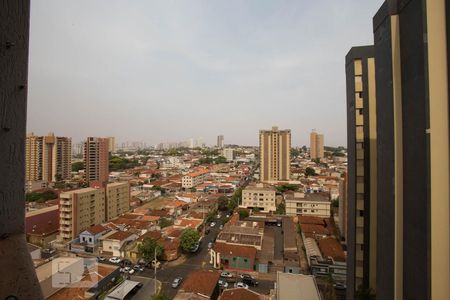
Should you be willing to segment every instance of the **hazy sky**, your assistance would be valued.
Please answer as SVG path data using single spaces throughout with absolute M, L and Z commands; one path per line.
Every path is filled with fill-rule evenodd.
M 309 131 L 314 128 L 325 134 L 325 145 L 346 145 L 345 75 L 344 58 L 351 46 L 373 43 L 372 18 L 383 1 L 339 0 L 296 1 L 264 0 L 153 1 L 79 0 L 32 0 L 30 48 L 30 65 L 28 111 L 28 130 L 41 135 L 53 130 L 57 135 L 71 136 L 76 142 L 87 136 L 115 136 L 118 142 L 140 140 L 152 143 L 177 141 L 201 136 L 207 144 L 215 144 L 217 134 L 225 135 L 225 143 L 257 145 L 259 129 L 268 129 L 274 125 L 292 130 L 292 145 L 309 144 Z

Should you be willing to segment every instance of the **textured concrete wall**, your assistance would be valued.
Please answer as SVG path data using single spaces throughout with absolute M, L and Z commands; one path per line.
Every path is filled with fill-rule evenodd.
M 0 175 L 0 267 L 2 271 L 0 283 L 0 299 L 38 299 L 42 298 L 35 272 L 27 247 L 24 232 L 24 220 L 25 216 L 24 199 L 24 157 L 24 145 L 26 130 L 27 85 L 30 0 L 0 0 Z

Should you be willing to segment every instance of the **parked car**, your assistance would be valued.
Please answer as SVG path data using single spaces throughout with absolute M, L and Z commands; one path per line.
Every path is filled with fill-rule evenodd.
M 232 278 L 233 276 L 232 274 L 226 271 L 225 271 L 221 273 L 220 276 L 226 278 Z
M 213 245 L 212 241 L 211 243 L 210 241 L 208 244 L 208 249 L 211 249 Z
M 235 285 L 236 288 L 243 288 L 248 289 L 249 287 L 248 285 L 242 282 L 237 282 Z
M 173 280 L 172 285 L 173 288 L 177 288 L 181 283 L 183 279 L 182 277 L 177 277 Z
M 140 272 L 144 271 L 144 267 L 138 264 L 136 265 L 132 268 L 136 271 L 140 271 Z
M 210 227 L 213 227 L 217 224 L 215 222 L 211 222 L 210 225 Z
M 224 280 L 220 280 L 218 281 L 219 287 L 224 288 L 228 288 L 228 282 L 227 282 Z
M 135 270 L 131 268 L 130 268 L 128 272 L 128 274 L 130 274 L 131 275 L 135 273 Z
M 97 261 L 105 261 L 106 259 L 106 258 L 102 256 L 98 256 L 100 257 L 97 257 Z
M 200 246 L 200 242 L 198 242 L 193 246 L 195 247 L 191 248 L 190 252 L 194 253 L 198 251 Z
M 242 282 L 250 286 L 257 286 L 258 284 L 258 283 L 254 278 L 250 277 L 244 277 L 243 279 L 242 277 Z
M 121 262 L 121 259 L 117 257 L 111 257 L 109 260 L 109 262 L 118 264 L 119 263 Z
M 223 225 L 220 225 L 219 229 L 221 230 L 225 227 Z
M 241 273 L 243 274 L 240 274 L 240 277 L 241 279 L 248 278 L 254 279 L 254 277 L 249 274 L 245 273 Z
M 125 273 L 130 273 L 128 272 L 132 269 L 129 267 L 123 267 L 125 268 L 121 268 L 121 271 Z

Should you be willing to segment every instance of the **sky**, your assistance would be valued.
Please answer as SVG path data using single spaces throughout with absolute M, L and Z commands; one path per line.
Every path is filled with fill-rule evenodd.
M 339 0 L 294 0 L 197 0 L 176 1 L 130 0 L 40 0 L 32 2 L 31 15 L 28 111 L 27 131 L 39 135 L 53 132 L 59 136 L 70 136 L 75 143 L 89 136 L 115 136 L 117 142 L 132 141 L 144 141 L 150 144 L 181 141 L 201 136 L 207 145 L 214 145 L 218 134 L 224 134 L 226 144 L 258 145 L 258 130 L 277 126 L 281 129 L 292 129 L 292 146 L 309 145 L 309 133 L 313 128 L 325 135 L 325 145 L 331 146 L 346 145 L 345 55 L 352 46 L 373 44 L 372 19 L 383 1 Z

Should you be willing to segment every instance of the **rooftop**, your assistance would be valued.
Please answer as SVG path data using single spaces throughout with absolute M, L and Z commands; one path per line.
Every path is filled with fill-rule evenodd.
M 211 296 L 213 295 L 215 288 L 216 290 L 217 283 L 220 277 L 220 272 L 213 272 L 201 270 L 199 271 L 195 271 L 189 274 L 185 281 L 182 284 L 180 290 L 185 292 L 189 292 L 200 293 L 204 295 Z

